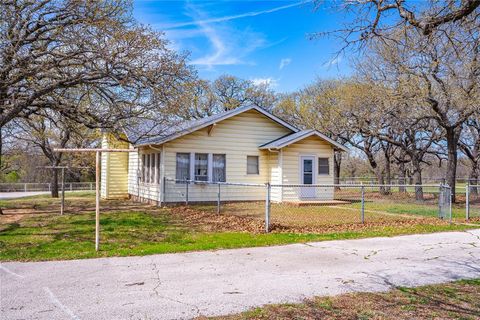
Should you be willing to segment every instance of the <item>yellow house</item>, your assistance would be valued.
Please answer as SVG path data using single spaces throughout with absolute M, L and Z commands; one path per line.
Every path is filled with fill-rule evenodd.
M 110 154 L 106 153 L 102 155 L 102 198 L 131 197 L 141 200 L 156 202 L 183 202 L 188 192 L 189 201 L 216 201 L 218 183 L 230 184 L 222 196 L 222 200 L 231 201 L 265 200 L 266 188 L 256 185 L 272 184 L 272 201 L 301 200 L 333 200 L 333 187 L 321 189 L 321 185 L 334 184 L 333 167 L 334 150 L 347 151 L 346 147 L 315 130 L 300 130 L 272 114 L 258 107 L 241 107 L 202 119 L 183 123 L 182 125 L 170 128 L 160 136 L 139 142 L 128 147 L 138 151 L 125 154 Z M 111 140 L 105 137 L 101 147 L 110 147 Z M 186 186 L 185 180 L 194 181 Z M 320 185 L 310 189 L 308 185 Z

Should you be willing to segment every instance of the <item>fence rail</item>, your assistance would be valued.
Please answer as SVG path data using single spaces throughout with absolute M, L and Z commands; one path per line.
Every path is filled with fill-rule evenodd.
M 368 224 L 381 225 L 407 222 L 422 223 L 439 219 L 452 223 L 451 187 L 445 185 L 431 184 L 420 185 L 398 184 L 381 185 L 360 183 L 354 184 L 316 184 L 312 185 L 292 184 L 260 184 L 198 181 L 165 178 L 157 198 L 164 204 L 183 204 L 216 214 L 224 214 L 255 219 L 264 223 L 266 232 L 273 230 L 294 230 L 302 229 L 314 232 L 320 228 L 326 228 L 342 225 Z
M 0 183 L 0 192 L 28 192 L 51 191 L 52 185 L 51 183 Z M 70 182 L 65 184 L 65 191 L 95 190 L 95 182 Z M 62 183 L 59 183 L 59 190 L 63 189 L 62 188 Z

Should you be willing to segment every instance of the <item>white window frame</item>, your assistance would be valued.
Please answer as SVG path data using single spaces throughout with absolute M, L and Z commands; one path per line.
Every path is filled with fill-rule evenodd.
M 247 155 L 246 158 L 246 174 L 250 176 L 251 175 L 260 175 L 260 156 L 258 155 Z M 250 157 L 256 157 L 257 159 L 257 172 L 255 173 L 249 173 L 248 170 L 248 158 Z
M 195 180 L 195 155 L 198 154 L 207 154 L 207 181 L 200 181 L 203 182 L 213 182 L 213 154 L 218 154 L 225 155 L 225 180 L 227 179 L 226 174 L 227 159 L 227 155 L 226 153 L 222 153 L 216 152 L 215 153 L 209 152 L 177 152 L 176 154 L 180 153 L 183 154 L 189 154 L 190 160 L 189 164 L 190 180 L 193 181 Z M 176 174 L 176 166 L 175 169 L 175 176 Z M 175 161 L 175 167 L 177 164 Z
M 328 157 L 318 157 L 317 160 L 317 165 L 318 175 L 323 176 L 328 176 L 332 175 L 329 173 L 331 172 L 330 167 L 330 158 Z M 320 159 L 326 159 L 327 161 L 328 169 L 328 173 L 321 173 L 320 170 Z
M 209 173 L 210 173 L 209 177 L 209 181 L 213 182 L 214 183 L 222 182 L 226 182 L 227 166 L 227 158 L 226 153 L 211 153 L 209 155 L 211 159 L 212 160 L 208 163 L 210 164 L 209 169 Z M 225 159 L 224 167 L 225 173 L 225 181 L 213 181 L 213 156 L 214 154 L 217 155 L 223 155 Z

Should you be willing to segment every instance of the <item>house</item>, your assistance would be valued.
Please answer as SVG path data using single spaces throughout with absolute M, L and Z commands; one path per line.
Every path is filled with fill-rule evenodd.
M 226 188 L 221 200 L 236 201 L 265 200 L 266 187 L 256 187 L 255 184 L 263 186 L 268 182 L 273 185 L 285 185 L 281 187 L 272 187 L 271 197 L 273 201 L 320 199 L 333 200 L 333 188 L 311 188 L 291 185 L 334 184 L 333 167 L 334 150 L 347 151 L 346 147 L 315 130 L 301 130 L 259 107 L 241 107 L 198 120 L 189 121 L 168 129 L 160 136 L 130 145 L 117 141 L 107 134 L 103 135 L 102 148 L 133 148 L 138 152 L 120 153 L 102 153 L 101 194 L 103 198 L 120 198 L 129 197 L 139 200 L 155 202 L 182 202 L 187 195 L 190 201 L 217 201 L 217 183 L 236 183 Z M 194 180 L 194 183 L 186 185 L 185 180 Z

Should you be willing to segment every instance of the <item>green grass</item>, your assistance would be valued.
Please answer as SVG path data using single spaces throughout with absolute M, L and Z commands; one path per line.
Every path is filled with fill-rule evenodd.
M 333 297 L 319 297 L 307 300 L 303 303 L 297 304 L 288 304 L 270 305 L 254 309 L 240 314 L 220 317 L 214 319 L 232 320 L 261 319 L 386 319 L 455 319 L 473 320 L 480 318 L 480 278 L 472 280 L 463 280 L 449 283 L 411 288 L 400 287 L 384 293 L 355 293 L 345 294 Z
M 42 215 L 26 218 L 16 222 L 0 224 L 0 260 L 30 261 L 91 258 L 109 256 L 124 256 L 220 249 L 277 245 L 302 242 L 361 238 L 444 231 L 463 230 L 471 227 L 458 225 L 416 225 L 396 227 L 376 227 L 355 231 L 335 232 L 320 234 L 303 234 L 281 233 L 259 234 L 236 232 L 208 232 L 198 231 L 172 216 L 169 209 L 159 209 L 150 212 L 138 211 L 106 212 L 101 214 L 101 251 L 94 252 L 94 213 L 59 215 Z

